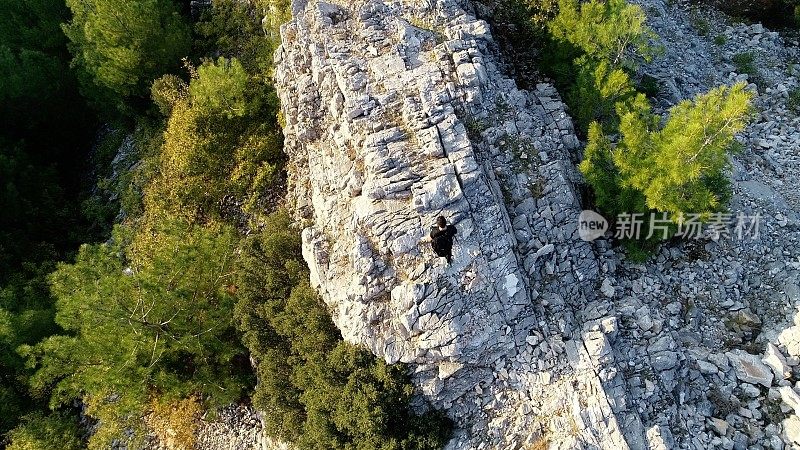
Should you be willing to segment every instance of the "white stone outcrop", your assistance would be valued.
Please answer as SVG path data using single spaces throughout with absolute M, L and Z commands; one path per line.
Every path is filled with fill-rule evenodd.
M 616 332 L 616 321 L 604 295 L 599 295 L 601 269 L 591 245 L 579 239 L 576 222 L 581 208 L 573 183 L 577 176 L 573 163 L 578 142 L 556 89 L 542 82 L 532 91 L 521 90 L 502 72 L 502 61 L 488 25 L 465 12 L 454 0 L 412 3 L 369 1 L 327 3 L 313 0 L 293 2 L 293 19 L 282 28 L 282 46 L 276 54 L 276 84 L 285 120 L 285 147 L 289 158 L 289 203 L 303 225 L 303 254 L 310 267 L 312 284 L 321 293 L 345 339 L 365 346 L 388 362 L 409 362 L 420 395 L 455 419 L 459 429 L 449 448 L 515 448 L 545 440 L 565 448 L 646 448 L 648 439 L 669 440 L 668 430 L 645 431 L 635 411 L 628 407 L 621 371 L 617 370 L 610 343 Z M 452 266 L 434 256 L 426 235 L 441 214 L 458 228 Z

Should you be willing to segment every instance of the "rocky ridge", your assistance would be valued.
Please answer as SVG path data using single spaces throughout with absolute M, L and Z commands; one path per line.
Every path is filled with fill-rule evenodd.
M 468 14 L 455 2 L 418 3 L 368 2 L 348 3 L 294 2 L 294 20 L 284 27 L 276 80 L 284 109 L 287 150 L 291 158 L 290 195 L 297 217 L 305 222 L 304 254 L 312 270 L 312 281 L 322 294 L 346 339 L 366 346 L 390 362 L 409 362 L 422 397 L 454 418 L 461 429 L 448 448 L 508 448 L 545 441 L 558 448 L 788 448 L 800 446 L 800 385 L 800 316 L 791 321 L 800 300 L 798 284 L 798 166 L 799 120 L 789 97 L 799 84 L 794 63 L 800 55 L 797 42 L 757 25 L 739 24 L 714 11 L 662 0 L 640 0 L 666 52 L 643 70 L 658 81 L 657 107 L 665 112 L 669 106 L 719 85 L 744 80 L 753 82 L 759 114 L 741 138 L 744 150 L 733 159 L 733 213 L 760 217 L 758 235 L 739 240 L 732 235 L 671 243 L 646 264 L 631 264 L 604 239 L 588 244 L 577 239 L 577 143 L 568 114 L 552 86 L 542 83 L 532 92 L 521 91 L 503 72 L 502 59 L 487 25 Z M 425 234 L 440 213 L 450 218 L 459 230 L 453 266 L 444 267 L 428 250 Z M 750 52 L 755 60 L 749 74 L 741 56 Z
M 286 148 L 292 158 L 290 196 L 298 218 L 305 222 L 304 248 L 313 276 L 345 337 L 389 360 L 410 363 L 421 397 L 455 418 L 459 428 L 448 448 L 525 448 L 530 444 L 549 444 L 551 448 L 722 449 L 800 449 L 800 216 L 800 156 L 800 120 L 793 95 L 800 87 L 800 47 L 796 36 L 736 22 L 713 10 L 667 0 L 638 0 L 666 51 L 641 71 L 657 79 L 659 91 L 654 101 L 660 111 L 721 84 L 746 80 L 757 93 L 757 116 L 740 139 L 744 149 L 732 159 L 733 198 L 730 212 L 761 216 L 757 238 L 738 240 L 732 235 L 670 243 L 645 264 L 632 264 L 605 239 L 585 244 L 576 235 L 579 145 L 564 105 L 552 85 L 540 83 L 533 92 L 521 90 L 504 74 L 502 57 L 486 23 L 471 16 L 454 0 L 407 3 L 369 1 L 335 4 L 310 0 L 294 2 L 294 20 L 284 27 L 277 76 L 286 121 Z M 263 435 L 258 413 L 245 406 L 231 406 L 198 426 L 197 449 L 285 449 Z M 435 261 L 424 235 L 440 213 L 459 227 L 454 264 L 448 268 Z M 129 139 L 114 164 L 129 171 Z M 735 60 L 752 53 L 752 71 Z
M 487 24 L 464 11 L 456 1 L 327 3 L 313 0 L 293 2 L 293 19 L 282 28 L 282 45 L 277 54 L 276 83 L 286 121 L 284 132 L 289 164 L 289 197 L 297 218 L 304 223 L 303 246 L 313 285 L 320 291 L 345 339 L 365 346 L 389 362 L 409 362 L 420 396 L 455 419 L 460 429 L 448 448 L 518 448 L 522 445 L 550 442 L 559 448 L 625 448 L 660 439 L 658 429 L 648 433 L 627 400 L 623 377 L 610 348 L 618 327 L 610 300 L 598 294 L 602 274 L 613 270 L 614 261 L 600 262 L 592 245 L 578 239 L 577 228 L 579 205 L 574 164 L 579 143 L 556 89 L 541 82 L 533 92 L 522 91 L 502 72 L 502 60 Z M 458 228 L 453 265 L 446 266 L 432 254 L 426 236 L 438 215 L 445 215 Z M 609 252 L 605 241 L 595 246 Z

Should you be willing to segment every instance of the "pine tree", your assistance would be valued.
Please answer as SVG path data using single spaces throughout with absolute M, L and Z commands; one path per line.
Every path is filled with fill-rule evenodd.
M 585 130 L 592 121 L 599 121 L 605 128 L 614 129 L 619 125 L 619 119 L 615 110 L 615 105 L 620 102 L 628 102 L 635 96 L 636 92 L 628 74 L 623 70 L 612 67 L 607 61 L 594 61 L 584 56 L 575 61 L 575 65 L 578 69 L 578 73 L 575 86 L 566 94 L 568 103 L 576 106 L 572 109 L 573 117 L 581 128 Z
M 753 94 L 747 90 L 743 82 L 730 87 L 722 86 L 689 101 L 682 102 L 672 108 L 665 124 L 661 126 L 659 117 L 653 113 L 644 95 L 640 94 L 631 102 L 618 104 L 621 139 L 614 150 L 597 123 L 591 126 L 585 161 L 579 167 L 594 188 L 598 206 L 609 212 L 644 212 L 651 210 L 670 213 L 674 217 L 689 213 L 707 215 L 722 208 L 727 195 L 726 170 L 735 135 L 745 128 L 751 109 L 750 104 Z M 640 203 L 628 191 L 633 191 L 642 196 L 644 202 Z M 621 207 L 635 209 L 625 211 Z
M 739 83 L 731 87 L 723 86 L 699 96 L 692 101 L 684 101 L 673 107 L 663 128 L 650 133 L 646 115 L 629 112 L 622 116 L 621 132 L 623 137 L 615 156 L 626 184 L 643 192 L 649 208 L 674 214 L 685 213 L 708 214 L 719 209 L 726 194 L 724 187 L 719 186 L 719 180 L 723 179 L 735 135 L 746 127 L 751 109 L 750 102 L 753 96 L 744 83 Z
M 619 122 L 615 109 L 618 102 L 630 102 L 636 93 L 630 77 L 641 60 L 649 60 L 657 52 L 651 44 L 656 35 L 645 25 L 645 15 L 639 6 L 628 3 L 624 0 L 596 0 L 580 3 L 576 0 L 559 0 L 559 13 L 548 25 L 551 37 L 558 44 L 553 52 L 556 71 L 563 79 L 567 93 L 566 100 L 571 109 L 580 131 L 586 131 L 591 121 L 598 121 L 608 131 L 615 132 Z M 569 58 L 573 60 L 568 64 L 558 58 Z
M 181 222 L 161 222 L 152 235 L 149 230 L 131 241 L 131 234 L 118 227 L 110 244 L 82 245 L 75 264 L 61 264 L 51 278 L 52 290 L 57 299 L 56 321 L 65 330 L 64 334 L 49 337 L 33 347 L 23 347 L 22 351 L 36 371 L 32 378 L 32 389 L 41 395 L 52 391 L 51 408 L 63 405 L 74 399 L 83 398 L 89 415 L 100 419 L 101 429 L 92 438 L 92 448 L 106 448 L 109 440 L 130 436 L 124 429 L 139 429 L 141 417 L 148 411 L 151 396 L 157 394 L 165 399 L 185 398 L 200 393 L 210 406 L 223 405 L 238 399 L 249 382 L 246 372 L 241 372 L 234 361 L 245 353 L 236 337 L 232 316 L 233 300 L 228 287 L 233 284 L 235 232 L 229 228 L 217 226 L 193 227 Z
M 598 61 L 606 61 L 613 67 L 631 67 L 635 65 L 635 58 L 640 57 L 647 60 L 653 56 L 654 48 L 650 46 L 650 40 L 656 37 L 645 25 L 646 16 L 639 5 L 628 4 L 625 0 L 593 0 L 581 3 L 577 0 L 559 0 L 559 14 L 547 25 L 555 40 L 567 42 L 582 50 L 588 58 Z
M 248 76 L 240 62 L 235 58 L 229 60 L 221 57 L 215 62 L 205 62 L 197 69 L 198 77 L 192 80 L 189 87 L 189 92 L 191 96 L 193 105 L 207 114 L 223 114 L 229 119 L 246 115 L 249 107 L 245 92 L 248 80 Z
M 63 29 L 70 40 L 74 64 L 81 70 L 84 92 L 99 102 L 122 108 L 124 99 L 130 101 L 130 97 L 144 97 L 152 81 L 172 68 L 178 66 L 182 57 L 187 55 L 190 45 L 189 27 L 171 0 L 67 0 L 67 4 L 72 12 L 73 18 Z

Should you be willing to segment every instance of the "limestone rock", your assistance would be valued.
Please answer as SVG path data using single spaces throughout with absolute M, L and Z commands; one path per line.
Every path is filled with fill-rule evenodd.
M 702 360 L 698 360 L 697 362 L 699 369 L 702 374 L 716 374 L 719 370 L 717 366 L 709 362 Z
M 800 326 L 796 325 L 783 330 L 778 337 L 778 342 L 785 348 L 790 356 L 800 357 Z
M 786 443 L 792 446 L 800 445 L 800 418 L 796 415 L 791 415 L 782 421 L 784 439 Z
M 727 352 L 726 355 L 734 369 L 738 378 L 743 381 L 754 384 L 760 384 L 766 387 L 770 387 L 773 379 L 773 374 L 769 367 L 762 363 L 758 357 L 738 349 L 731 352 Z
M 263 426 L 260 414 L 248 406 L 231 405 L 220 409 L 212 419 L 204 417 L 197 425 L 196 434 L 196 448 L 212 450 L 290 450 L 291 446 L 272 438 L 265 436 L 263 432 Z M 160 449 L 172 447 L 162 445 L 154 448 Z
M 785 404 L 794 410 L 796 414 L 800 412 L 800 396 L 792 387 L 786 386 L 782 386 L 778 388 L 782 400 L 784 404 Z
M 629 406 L 609 340 L 616 331 L 616 323 L 603 323 L 601 329 L 583 331 L 582 312 L 595 296 L 600 270 L 593 244 L 580 240 L 576 223 L 581 210 L 575 182 L 580 179 L 573 162 L 579 141 L 556 89 L 543 82 L 526 92 L 500 70 L 505 66 L 487 23 L 467 13 L 457 0 L 415 3 L 374 0 L 332 4 L 314 0 L 294 1 L 292 20 L 281 27 L 281 46 L 276 53 L 275 83 L 286 122 L 283 130 L 288 163 L 288 207 L 307 227 L 303 232 L 303 255 L 311 270 L 311 284 L 320 292 L 345 340 L 363 346 L 390 363 L 408 362 L 421 397 L 453 418 L 459 428 L 452 448 L 506 448 L 525 441 L 535 431 L 562 424 L 544 423 L 548 418 L 576 425 L 577 435 L 566 437 L 594 448 L 626 448 L 627 439 L 644 439 L 644 429 L 622 428 L 617 417 L 638 418 Z M 433 255 L 428 233 L 440 214 L 457 228 L 452 265 Z M 606 306 L 584 320 L 595 321 L 614 315 Z
M 601 291 L 606 297 L 610 298 L 614 296 L 615 292 L 614 286 L 612 284 L 610 279 L 609 278 L 605 278 L 601 286 Z
M 727 421 L 717 418 L 713 417 L 709 419 L 709 420 L 714 430 L 721 436 L 726 436 L 728 428 L 729 425 Z
M 766 364 L 772 369 L 777 379 L 788 379 L 792 374 L 791 369 L 788 365 L 786 359 L 775 345 L 771 343 L 768 343 L 765 352 L 765 354 L 762 360 Z

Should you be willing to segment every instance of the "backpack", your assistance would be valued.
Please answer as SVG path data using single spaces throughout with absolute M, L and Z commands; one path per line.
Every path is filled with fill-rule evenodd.
M 440 230 L 437 228 L 431 231 L 432 245 L 433 249 L 436 254 L 441 257 L 447 257 L 453 245 L 453 237 L 449 229 Z

